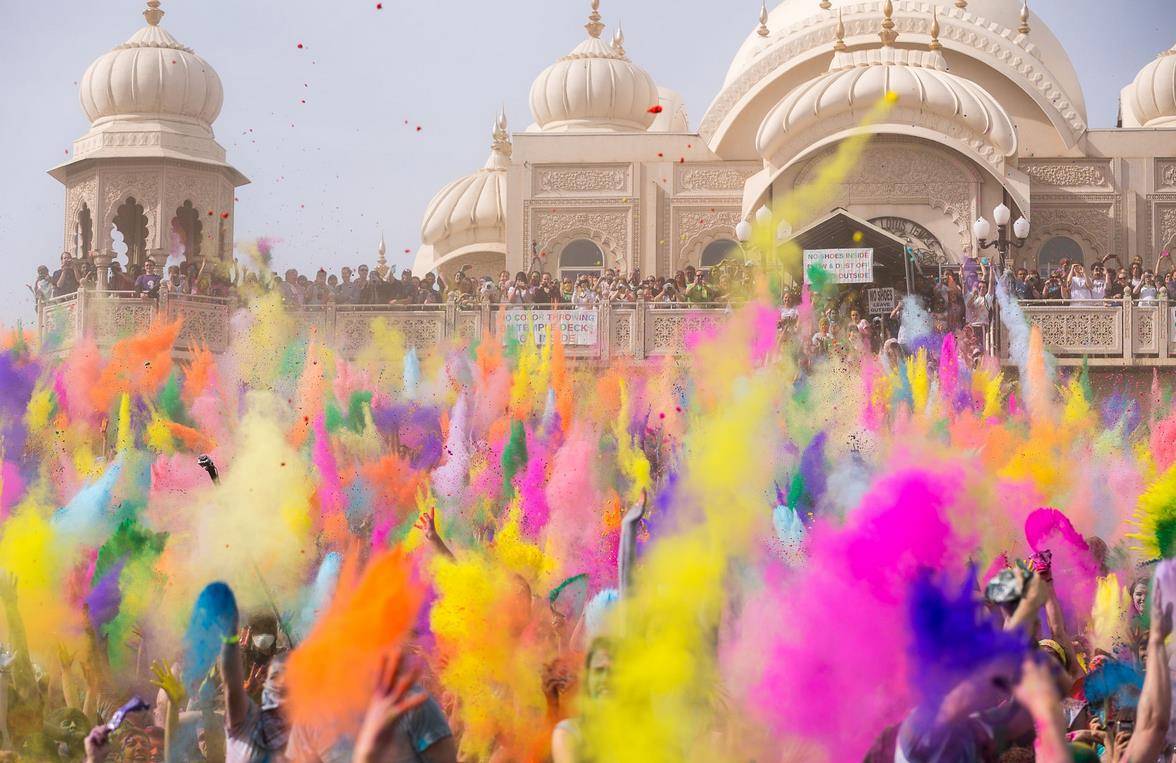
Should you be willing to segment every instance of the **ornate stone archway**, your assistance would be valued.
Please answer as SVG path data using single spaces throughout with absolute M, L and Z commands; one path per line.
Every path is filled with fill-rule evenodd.
M 977 215 L 976 202 L 986 181 L 986 174 L 938 145 L 897 136 L 878 136 L 864 149 L 857 164 L 840 185 L 827 205 L 830 209 L 862 207 L 871 209 L 870 218 L 893 217 L 907 220 L 935 237 L 949 260 L 951 250 L 963 251 L 971 247 L 971 223 Z M 826 148 L 801 163 L 790 180 L 781 181 L 794 189 L 802 187 L 814 177 L 819 167 L 836 149 L 835 145 Z

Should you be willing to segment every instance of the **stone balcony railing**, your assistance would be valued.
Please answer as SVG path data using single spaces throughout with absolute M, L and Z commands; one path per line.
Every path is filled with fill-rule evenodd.
M 530 330 L 541 343 L 551 322 L 559 321 L 567 357 L 586 360 L 639 359 L 685 354 L 687 337 L 716 325 L 730 313 L 727 305 L 672 305 L 648 303 L 618 303 L 587 308 L 545 309 L 511 305 L 482 304 L 468 309 L 449 304 L 418 306 L 325 305 L 302 308 L 292 312 L 299 322 L 344 357 L 354 357 L 373 336 L 373 323 L 381 320 L 402 333 L 407 345 L 426 352 L 452 336 L 470 339 L 488 334 L 505 342 L 505 331 L 522 338 Z M 121 339 L 146 330 L 158 316 L 169 321 L 182 316 L 184 322 L 174 350 L 181 357 L 199 345 L 218 353 L 228 349 L 232 300 L 185 295 L 153 299 L 137 298 L 133 294 L 92 290 L 49 300 L 37 310 L 42 347 L 49 352 L 65 352 L 82 336 L 91 335 L 100 348 L 108 348 Z
M 731 309 L 725 305 L 685 306 L 640 302 L 558 310 L 485 304 L 467 310 L 451 305 L 411 306 L 328 305 L 304 308 L 294 313 L 305 327 L 314 327 L 317 337 L 346 357 L 352 357 L 373 337 L 373 322 L 382 320 L 405 335 L 406 344 L 424 352 L 452 337 L 473 338 L 486 334 L 504 341 L 504 332 L 513 331 L 519 337 L 532 330 L 541 337 L 552 320 L 559 320 L 567 357 L 589 360 L 636 359 L 683 355 L 688 337 L 725 319 Z M 1060 364 L 1129 367 L 1176 366 L 1176 308 L 1165 301 L 1100 300 L 1096 301 L 1037 301 L 1020 303 L 1028 321 L 1041 329 L 1046 349 L 1056 356 Z M 43 348 L 52 352 L 66 352 L 82 335 L 90 334 L 101 348 L 148 328 L 157 316 L 170 321 L 181 316 L 184 320 L 175 348 L 181 357 L 198 345 L 219 353 L 229 347 L 231 301 L 212 297 L 184 296 L 151 300 L 119 292 L 86 291 L 44 302 L 39 309 L 39 330 Z M 1001 344 L 1007 356 L 1009 339 L 1005 331 Z
M 1045 348 L 1055 356 L 1061 365 L 1079 365 L 1085 362 L 1092 366 L 1143 367 L 1176 366 L 1176 303 L 1169 303 L 1165 297 L 1152 300 L 1070 300 L 1027 301 L 1019 304 L 1029 322 L 1040 328 Z M 1008 333 L 1003 333 L 1001 346 L 1005 349 L 1007 362 Z

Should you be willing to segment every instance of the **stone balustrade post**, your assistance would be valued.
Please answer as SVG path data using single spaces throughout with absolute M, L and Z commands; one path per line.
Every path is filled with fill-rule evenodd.
M 447 300 L 444 306 L 444 318 L 443 337 L 448 338 L 455 336 L 457 332 L 456 322 L 457 310 L 457 305 L 455 301 Z
M 480 336 L 483 338 L 492 335 L 492 304 L 488 295 L 483 295 L 480 302 Z
M 597 354 L 599 359 L 607 362 L 611 360 L 612 354 L 612 326 L 613 304 L 606 300 L 597 303 L 596 308 L 598 315 L 597 348 Z
M 1158 348 L 1158 358 L 1163 361 L 1169 358 L 1169 349 L 1172 335 L 1171 330 L 1172 325 L 1171 306 L 1166 288 L 1159 291 L 1160 312 L 1156 329 Z
M 647 304 L 642 293 L 638 291 L 634 321 L 633 353 L 636 360 L 642 360 L 646 358 L 646 330 Z
M 1134 325 L 1135 317 L 1134 303 L 1132 295 L 1129 291 L 1125 291 L 1123 302 L 1123 311 L 1122 332 L 1123 338 L 1122 357 L 1126 364 L 1129 364 L 1134 354 L 1134 333 L 1135 329 Z
M 336 343 L 336 339 L 339 334 L 337 327 L 337 307 L 334 301 L 329 301 L 326 306 L 325 321 L 326 330 L 329 335 L 322 338 L 322 342 L 336 351 L 342 350 Z

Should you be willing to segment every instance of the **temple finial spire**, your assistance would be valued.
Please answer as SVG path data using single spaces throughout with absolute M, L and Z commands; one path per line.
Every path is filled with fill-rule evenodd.
M 835 42 L 833 48 L 835 52 L 846 52 L 848 48 L 844 40 L 845 32 L 845 28 L 842 15 L 842 11 L 839 7 L 838 11 L 837 22 L 835 29 Z
M 895 30 L 895 23 L 892 18 L 893 14 L 893 4 L 891 0 L 885 0 L 882 7 L 883 13 L 882 27 L 879 34 L 883 47 L 892 47 L 898 38 L 898 34 Z
M 625 39 L 622 25 L 618 21 L 617 29 L 615 30 L 612 42 L 612 46 L 619 55 L 624 56 L 626 55 L 624 47 Z
M 507 117 L 505 111 L 505 106 L 503 106 L 494 121 L 492 132 L 492 154 L 498 154 L 506 157 L 510 157 L 512 153 L 512 145 L 508 125 Z M 495 161 L 492 155 L 491 161 Z
M 602 22 L 602 17 L 599 12 L 600 4 L 600 0 L 591 0 L 591 12 L 589 16 L 589 20 L 585 27 L 590 37 L 599 38 L 605 26 Z
M 759 14 L 759 25 L 757 29 L 757 34 L 761 37 L 768 37 L 770 34 L 770 30 L 767 24 L 769 17 L 766 0 L 762 0 L 760 13 Z
M 153 26 L 157 26 L 165 14 L 160 8 L 161 3 L 160 0 L 147 0 L 147 8 L 142 12 L 149 25 Z
M 832 6 L 831 0 L 820 0 L 819 7 L 823 10 L 831 10 Z
M 1024 0 L 1020 13 L 1020 25 L 1018 29 L 1018 32 L 1023 35 L 1028 35 L 1030 31 L 1029 19 L 1030 17 L 1028 5 L 1028 1 Z
M 942 49 L 942 45 L 939 40 L 940 26 L 938 21 L 937 10 L 937 6 L 932 6 L 932 21 L 930 29 L 931 39 L 929 46 L 929 50 L 934 51 L 938 51 Z

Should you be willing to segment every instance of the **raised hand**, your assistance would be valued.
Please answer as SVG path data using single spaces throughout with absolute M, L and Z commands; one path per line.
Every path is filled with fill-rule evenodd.
M 106 759 L 110 751 L 109 737 L 112 732 L 104 725 L 100 725 L 91 730 L 84 741 L 85 757 L 86 763 L 100 763 Z
M 427 540 L 433 542 L 440 539 L 436 527 L 435 514 L 436 508 L 431 506 L 427 511 L 421 513 L 414 525 L 416 528 L 421 530 Z
M 428 695 L 423 692 L 410 693 L 418 677 L 418 671 L 412 668 L 402 669 L 402 653 L 398 650 L 383 660 L 375 690 L 371 699 L 356 740 L 354 760 L 364 763 L 373 763 L 390 752 L 397 722 L 404 714 L 425 702 Z
M 187 697 L 185 688 L 177 672 L 160 660 L 156 660 L 152 664 L 150 669 L 153 677 L 151 684 L 156 687 L 163 690 L 172 704 L 178 708 L 183 704 Z
M 647 491 L 643 490 L 639 501 L 628 510 L 624 518 L 624 523 L 629 524 L 640 520 L 645 517 L 647 506 Z
M 261 665 L 256 665 L 250 672 L 245 681 L 244 686 L 246 693 L 252 695 L 258 693 L 266 681 L 267 673 L 266 667 Z

